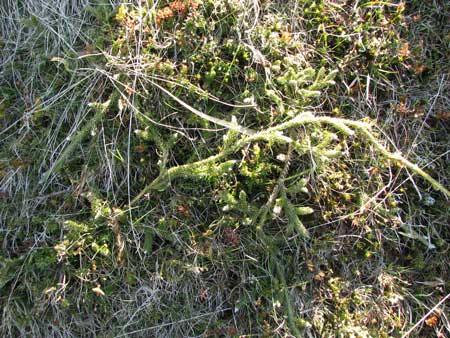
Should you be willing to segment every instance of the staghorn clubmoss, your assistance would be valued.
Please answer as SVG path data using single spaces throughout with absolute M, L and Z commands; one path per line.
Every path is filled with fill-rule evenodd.
M 0 43 L 13 67 L 5 67 L 6 85 L 1 84 L 0 119 L 8 125 L 2 151 L 0 203 L 2 257 L 15 260 L 30 252 L 30 259 L 6 267 L 7 282 L 0 292 L 3 313 L 0 334 L 7 335 L 138 336 L 323 336 L 368 334 L 382 337 L 399 334 L 439 296 L 439 288 L 402 284 L 402 280 L 430 281 L 445 274 L 446 265 L 433 251 L 445 252 L 447 231 L 440 218 L 429 227 L 403 226 L 401 218 L 408 213 L 407 224 L 432 223 L 446 205 L 425 181 L 413 184 L 431 197 L 417 203 L 408 182 L 397 189 L 402 173 L 390 164 L 402 162 L 385 149 L 379 135 L 364 124 L 375 140 L 350 123 L 365 114 L 393 123 L 397 95 L 404 96 L 402 109 L 417 110 L 406 85 L 396 94 L 386 79 L 405 79 L 399 60 L 406 61 L 410 73 L 421 71 L 422 45 L 409 46 L 397 36 L 402 4 L 364 2 L 349 4 L 313 0 L 287 2 L 191 1 L 130 2 L 116 7 L 102 0 L 66 12 L 63 1 L 44 5 L 41 15 L 27 15 L 39 21 L 20 33 L 17 41 L 3 34 Z M 94 129 L 95 138 L 81 140 L 73 152 L 65 136 L 89 123 L 88 102 L 103 102 L 109 97 L 111 104 Z M 439 153 L 432 151 L 417 163 L 438 178 L 446 143 L 442 143 Z M 66 159 L 42 188 L 37 183 L 43 168 L 48 168 L 48 157 Z M 94 21 L 78 41 L 74 12 Z M 428 115 L 415 155 L 427 144 Z M 424 17 L 413 25 L 422 29 L 434 26 Z M 389 97 L 389 106 L 378 106 L 381 97 Z M 70 29 L 46 24 L 68 22 Z M 404 257 L 415 256 L 422 251 L 420 263 Z M 425 304 L 408 302 L 409 293 Z M 0 9 L 9 25 L 16 21 Z M 74 41 L 75 53 L 63 51 Z M 58 56 L 61 66 L 46 60 Z M 19 11 L 35 11 L 35 3 Z M 437 69 L 440 62 L 432 62 L 428 69 Z M 50 17 L 45 18 L 45 8 L 53 9 Z M 433 295 L 426 299 L 413 292 Z M 307 228 L 310 238 L 301 238 Z M 54 40 L 65 44 L 61 50 Z
M 372 127 L 370 124 L 363 122 L 331 117 L 318 117 L 308 114 L 301 114 L 283 123 L 259 132 L 252 132 L 250 136 L 244 138 L 235 143 L 232 147 L 228 147 L 217 154 L 205 159 L 192 163 L 173 167 L 167 170 L 167 172 L 157 178 L 134 198 L 130 206 L 136 203 L 141 197 L 155 186 L 160 187 L 160 181 L 185 176 L 190 176 L 197 170 L 203 166 L 217 162 L 230 155 L 236 152 L 246 145 L 256 141 L 262 140 L 275 143 L 293 142 L 293 139 L 279 133 L 296 127 L 312 125 L 313 126 L 330 125 L 338 131 L 342 132 L 345 136 L 350 136 L 358 133 L 366 137 L 369 144 L 375 146 L 378 151 L 389 160 L 395 161 L 397 165 L 406 167 L 412 170 L 413 172 L 432 184 L 435 189 L 440 191 L 445 195 L 450 197 L 450 192 L 416 165 L 412 163 L 398 153 L 390 153 L 373 135 L 370 130 Z M 318 152 L 327 157 L 333 157 L 340 153 L 335 151 L 327 152 Z
M 106 112 L 109 106 L 109 101 L 101 104 L 99 103 L 92 103 L 91 106 L 94 111 L 94 115 L 92 117 L 75 136 L 71 139 L 69 144 L 58 158 L 52 165 L 43 175 L 40 181 L 41 184 L 46 184 L 51 175 L 60 170 L 65 163 L 70 157 L 79 145 L 84 139 L 92 129 L 100 120 Z

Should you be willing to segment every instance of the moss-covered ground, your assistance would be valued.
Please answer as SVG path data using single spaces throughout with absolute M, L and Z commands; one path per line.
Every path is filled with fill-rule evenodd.
M 201 0 L 159 1 L 77 0 L 3 0 L 0 9 L 0 337 L 448 337 L 450 333 L 448 313 L 450 299 L 450 199 L 450 4 L 446 1 Z

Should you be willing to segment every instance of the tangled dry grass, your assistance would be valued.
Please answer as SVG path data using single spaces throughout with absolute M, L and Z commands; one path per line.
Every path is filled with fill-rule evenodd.
M 450 99 L 449 95 L 450 7 L 445 1 L 226 1 L 78 1 L 7 0 L 0 4 L 0 122 L 0 273 L 1 335 L 8 337 L 293 337 L 447 337 L 450 333 L 448 313 L 449 283 L 449 137 Z

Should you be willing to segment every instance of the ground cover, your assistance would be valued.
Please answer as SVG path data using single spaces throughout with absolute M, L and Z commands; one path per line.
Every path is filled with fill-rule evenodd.
M 133 1 L 7 1 L 1 5 L 0 152 L 0 274 L 1 332 L 3 336 L 126 337 L 275 337 L 447 337 L 450 327 L 447 315 L 449 291 L 449 110 L 450 5 L 443 1 L 382 2 L 378 1 Z

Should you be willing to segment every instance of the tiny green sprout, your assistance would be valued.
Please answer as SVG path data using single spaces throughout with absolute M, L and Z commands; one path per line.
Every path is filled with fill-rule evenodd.
M 283 29 L 284 25 L 281 21 L 278 21 L 274 23 L 273 28 L 276 31 L 281 31 Z
M 331 149 L 333 150 L 327 150 L 319 151 L 321 152 L 319 153 L 327 158 L 336 158 L 342 156 L 342 152 L 340 150 L 336 149 Z
M 84 233 L 89 231 L 89 227 L 87 224 L 78 222 L 72 220 L 68 220 L 64 222 L 64 228 L 70 231 L 72 231 L 80 233 Z
M 276 74 L 278 74 L 281 70 L 281 66 L 278 64 L 273 64 L 271 67 L 272 72 Z
M 277 198 L 279 199 L 276 199 L 274 207 L 272 211 L 274 215 L 279 216 L 281 214 L 282 210 L 282 203 L 283 203 L 281 198 Z
M 242 203 L 247 203 L 247 199 L 248 199 L 246 192 L 243 190 L 242 189 L 239 193 L 239 201 Z
M 303 329 L 311 328 L 312 326 L 310 322 L 302 318 L 297 318 L 296 321 L 296 326 L 297 324 L 298 328 Z
M 121 4 L 118 8 L 116 16 L 116 20 L 120 23 L 121 23 L 126 19 L 127 15 L 127 7 L 123 4 Z
M 297 207 L 296 210 L 297 214 L 301 216 L 306 215 L 308 215 L 314 213 L 314 209 L 310 207 Z
M 283 106 L 283 102 L 280 96 L 278 96 L 276 92 L 274 90 L 270 89 L 268 90 L 266 90 L 266 95 L 273 101 L 278 105 L 281 107 Z
M 299 181 L 292 185 L 287 188 L 287 192 L 291 194 L 294 194 L 302 192 L 304 193 L 308 193 L 308 189 L 306 186 L 306 185 L 308 181 L 306 178 L 303 178 L 299 180 Z
M 205 83 L 210 86 L 215 79 L 217 75 L 217 74 L 214 68 L 213 67 L 210 71 L 205 74 Z
M 94 241 L 91 245 L 92 250 L 97 254 L 97 253 L 101 255 L 106 257 L 110 255 L 111 253 L 109 249 L 107 244 L 100 245 L 95 242 Z
M 115 219 L 122 222 L 126 221 L 127 214 L 126 213 L 123 209 L 119 208 L 112 208 L 112 214 L 111 216 Z

